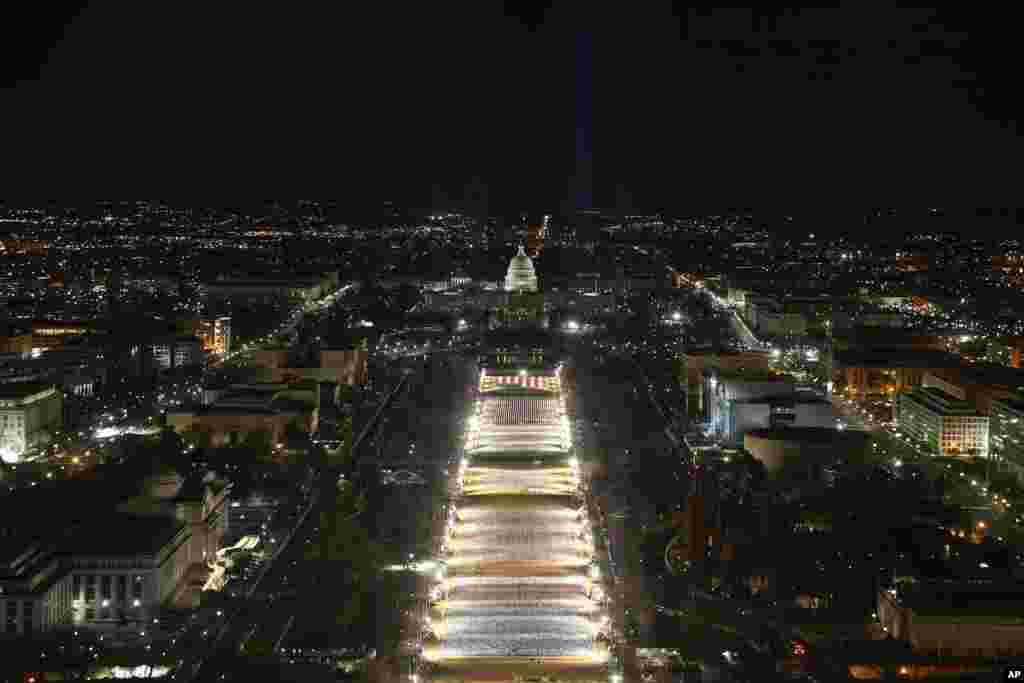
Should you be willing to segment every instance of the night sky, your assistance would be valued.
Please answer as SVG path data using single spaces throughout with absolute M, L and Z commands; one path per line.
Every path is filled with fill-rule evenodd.
M 1010 17 L 920 10 L 815 10 L 779 15 L 747 11 L 673 12 L 668 4 L 652 3 L 640 12 L 576 15 L 565 5 L 548 10 L 484 2 L 443 9 L 399 3 L 332 12 L 250 2 L 243 13 L 205 4 L 97 3 L 65 14 L 18 18 L 28 40 L 5 46 L 3 107 L 12 124 L 6 165 L 18 182 L 43 194 L 62 194 L 100 179 L 147 196 L 173 187 L 180 194 L 340 196 L 371 203 L 387 197 L 422 205 L 436 181 L 455 193 L 475 174 L 486 179 L 495 207 L 557 208 L 574 186 L 572 179 L 589 176 L 590 194 L 576 186 L 576 203 L 612 204 L 615 184 L 624 184 L 638 206 L 687 211 L 772 204 L 780 207 L 959 203 L 986 206 L 1005 205 L 1016 183 L 1020 145 L 1012 99 L 1016 80 Z

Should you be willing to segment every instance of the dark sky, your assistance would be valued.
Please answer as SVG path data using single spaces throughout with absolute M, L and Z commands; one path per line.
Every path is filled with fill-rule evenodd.
M 3 109 L 10 122 L 5 170 L 17 182 L 40 194 L 63 195 L 103 181 L 101 195 L 337 196 L 370 203 L 386 197 L 425 203 L 435 181 L 454 193 L 475 174 L 484 178 L 497 207 L 556 207 L 582 166 L 578 130 L 583 129 L 595 204 L 609 204 L 616 182 L 626 186 L 638 206 L 690 210 L 772 204 L 779 207 L 916 204 L 1005 205 L 1018 180 L 1020 149 L 1012 97 L 1016 82 L 1011 16 L 956 14 L 918 10 L 812 10 L 786 15 L 760 15 L 747 10 L 675 13 L 668 3 L 640 3 L 642 12 L 575 15 L 566 3 L 548 10 L 487 3 L 374 3 L 332 3 L 333 11 L 283 3 L 134 3 L 91 3 L 80 12 L 5 20 L 23 34 L 18 46 L 5 46 Z

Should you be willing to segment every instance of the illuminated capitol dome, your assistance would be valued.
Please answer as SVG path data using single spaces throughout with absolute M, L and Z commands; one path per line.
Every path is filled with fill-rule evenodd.
M 505 287 L 506 291 L 523 292 L 536 292 L 538 288 L 537 278 L 531 258 L 526 254 L 521 244 L 517 253 L 510 261 L 505 281 Z

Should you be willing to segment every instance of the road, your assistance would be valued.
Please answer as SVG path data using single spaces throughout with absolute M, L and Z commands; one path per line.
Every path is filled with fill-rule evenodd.
M 301 558 L 304 552 L 303 541 L 316 533 L 320 513 L 334 500 L 330 489 L 335 486 L 336 474 L 325 470 L 316 479 L 313 504 L 307 508 L 300 524 L 296 527 L 291 536 L 277 540 L 283 547 L 274 558 L 268 558 L 268 564 L 264 574 L 249 597 L 226 602 L 224 624 L 205 635 L 210 639 L 205 649 L 200 643 L 198 650 L 192 652 L 192 659 L 186 661 L 177 680 L 216 680 L 220 672 L 210 665 L 211 655 L 236 652 L 240 643 L 267 639 L 273 643 L 282 631 L 286 622 L 294 613 L 286 600 L 278 599 L 271 603 L 266 596 L 284 592 L 289 587 L 285 578 L 293 568 L 293 563 Z
M 305 319 L 307 314 L 325 310 L 341 301 L 345 295 L 358 289 L 358 283 L 351 283 L 341 287 L 334 292 L 312 303 L 293 309 L 285 320 L 269 334 L 259 340 L 245 344 L 242 348 L 233 351 L 222 358 L 218 358 L 212 361 L 207 366 L 212 369 L 219 367 L 236 358 L 259 349 L 261 344 L 269 342 L 272 336 L 289 336 Z

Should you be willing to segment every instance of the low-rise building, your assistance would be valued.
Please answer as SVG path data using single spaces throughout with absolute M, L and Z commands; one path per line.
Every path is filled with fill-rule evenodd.
M 1024 396 L 1013 398 L 996 399 L 992 401 L 990 417 L 990 450 L 997 459 L 1001 467 L 1006 467 L 1017 475 L 1020 480 L 1024 483 Z
M 105 358 L 102 349 L 84 345 L 80 348 L 68 347 L 32 355 L 28 357 L 19 356 L 0 359 L 0 383 L 22 382 L 51 383 L 63 387 L 65 395 L 84 397 L 92 396 L 107 380 L 113 363 Z
M 684 391 L 687 395 L 687 402 L 692 416 L 705 414 L 704 391 L 704 371 L 713 367 L 729 372 L 735 372 L 743 370 L 765 373 L 770 372 L 771 358 L 770 353 L 755 351 L 727 351 L 691 349 L 677 355 L 678 360 L 682 365 L 680 378 L 685 381 Z
M 825 481 L 824 468 L 839 459 L 864 451 L 870 439 L 866 433 L 850 430 L 840 430 L 830 427 L 780 427 L 752 430 L 743 436 L 743 448 L 765 466 L 766 471 L 771 475 L 785 470 L 795 474 L 795 479 L 804 479 L 808 481 Z
M 931 349 L 880 348 L 871 350 L 855 349 L 840 349 L 833 352 L 833 383 L 837 390 L 844 392 L 850 397 L 863 398 L 870 395 L 894 395 L 920 386 L 926 374 L 958 369 L 961 364 L 960 360 L 947 352 Z
M 209 491 L 200 503 L 178 475 L 163 467 L 145 475 L 142 465 L 97 466 L 90 479 L 74 479 L 53 485 L 19 489 L 0 500 L 0 638 L 19 637 L 68 625 L 95 629 L 150 617 L 165 603 L 176 604 L 191 584 L 190 575 L 204 553 L 217 552 L 223 527 L 224 492 Z M 23 514 L 25 509 L 58 510 L 56 515 Z
M 32 350 L 32 332 L 28 329 L 21 329 L 11 326 L 0 324 L 0 354 L 15 354 L 20 356 L 24 356 L 30 354 Z
M 209 566 L 222 546 L 227 527 L 227 502 L 230 486 L 214 477 L 193 475 L 185 479 L 169 468 L 161 468 L 143 482 L 141 494 L 120 504 L 118 510 L 126 514 L 173 519 L 186 523 L 190 529 L 185 553 L 176 559 L 183 565 L 181 573 L 183 584 L 175 599 L 178 604 L 198 605 L 198 594 L 209 575 Z
M 948 657 L 1008 657 L 1024 655 L 1024 588 L 1021 584 L 979 579 L 973 580 L 950 579 L 942 580 L 904 582 L 895 588 L 879 590 L 877 612 L 880 623 L 894 639 L 909 642 L 916 653 Z
M 88 525 L 68 541 L 66 552 L 71 578 L 71 591 L 73 606 L 72 623 L 91 626 L 114 625 L 127 621 L 148 621 L 163 604 L 170 602 L 183 587 L 188 561 L 190 526 L 185 521 L 163 516 L 144 516 L 115 513 Z
M 22 637 L 49 630 L 55 626 L 69 622 L 72 611 L 72 599 L 71 582 L 53 543 L 46 540 L 21 538 L 7 526 L 0 528 L 0 621 L 0 638 Z
M 167 412 L 167 424 L 179 433 L 193 429 L 210 434 L 210 445 L 216 447 L 243 442 L 251 433 L 267 433 L 272 443 L 282 442 L 287 431 L 291 428 L 309 433 L 317 400 L 317 384 L 308 382 L 299 384 L 265 383 L 233 386 L 222 394 L 211 405 Z
M 319 365 L 314 367 L 302 365 L 302 361 L 295 359 L 292 351 L 283 348 L 261 350 L 254 353 L 254 363 L 264 370 L 262 377 L 264 381 L 274 383 L 286 383 L 307 381 L 326 382 L 348 385 L 354 385 L 366 383 L 368 375 L 368 362 L 369 354 L 367 350 L 357 348 L 321 349 L 319 353 Z
M 285 307 L 308 303 L 318 299 L 337 289 L 339 285 L 338 271 L 303 274 L 287 273 L 241 274 L 226 274 L 213 281 L 204 283 L 203 287 L 207 300 L 208 307 L 213 310 L 223 310 L 228 303 L 241 301 L 274 305 Z
M 183 319 L 178 321 L 177 326 L 179 331 L 191 336 L 198 338 L 203 352 L 223 357 L 231 351 L 231 316 L 212 316 L 194 319 Z
M 942 455 L 969 455 L 987 457 L 989 452 L 989 418 L 979 413 L 973 404 L 964 399 L 963 392 L 956 387 L 929 374 L 921 387 L 910 392 L 899 394 L 896 417 L 901 430 L 922 442 L 930 444 L 934 451 Z
M 61 429 L 63 425 L 63 393 L 53 385 L 33 382 L 13 382 L 0 384 L 0 453 L 4 460 L 15 461 L 28 449 L 48 442 L 54 432 Z
M 202 345 L 198 337 L 187 335 L 179 335 L 166 337 L 155 341 L 152 348 L 153 358 L 155 366 L 160 369 L 170 369 L 189 366 L 201 365 L 203 361 Z

